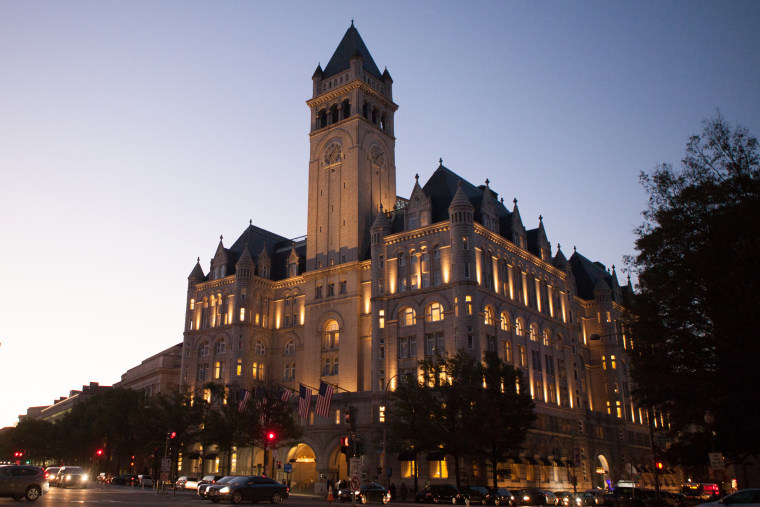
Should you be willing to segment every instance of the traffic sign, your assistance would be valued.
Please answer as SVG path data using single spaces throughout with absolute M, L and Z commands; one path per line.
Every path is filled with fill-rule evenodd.
M 361 475 L 361 464 L 360 459 L 356 458 L 351 458 L 350 462 L 349 475 L 353 477 L 357 477 Z
M 170 471 L 171 465 L 171 459 L 169 458 L 162 458 L 161 467 L 161 471 L 166 472 Z
M 357 492 L 360 490 L 360 481 L 358 477 L 352 477 L 350 480 L 350 487 L 352 491 Z
M 724 470 L 725 466 L 722 452 L 712 452 L 708 454 L 709 458 L 710 467 L 714 470 Z

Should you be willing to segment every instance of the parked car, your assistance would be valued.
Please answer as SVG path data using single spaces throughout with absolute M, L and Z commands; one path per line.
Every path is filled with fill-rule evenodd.
M 535 488 L 525 488 L 527 489 L 522 489 L 515 492 L 515 496 L 517 505 L 527 505 L 531 506 L 542 505 L 556 505 L 556 498 L 552 493 L 551 498 L 548 498 L 546 491 Z
M 118 485 L 135 486 L 139 484 L 139 476 L 132 474 L 119 474 L 111 479 L 110 483 L 114 485 Z
M 462 486 L 458 489 L 458 493 L 452 501 L 453 504 L 464 504 L 468 505 L 475 504 L 485 505 L 487 501 L 488 491 L 485 487 L 479 486 Z
M 206 484 L 212 483 L 212 484 L 224 477 L 225 476 L 219 475 L 204 475 L 198 482 L 198 486 L 200 486 Z
M 728 505 L 740 505 L 743 507 L 760 507 L 760 489 L 756 488 L 749 488 L 740 490 L 717 500 L 700 504 L 697 507 L 722 507 Z
M 452 503 L 459 492 L 455 486 L 447 484 L 435 484 L 427 486 L 424 490 L 418 492 L 415 497 L 415 501 L 419 503 Z
M 29 501 L 35 501 L 42 495 L 49 491 L 49 483 L 45 476 L 46 471 L 38 467 L 23 465 L 5 465 L 0 467 L 0 496 L 13 498 L 15 500 L 19 500 L 25 497 Z
M 552 505 L 556 506 L 560 504 L 559 498 L 552 492 L 548 490 L 541 490 L 544 494 L 546 498 L 546 505 Z
M 590 492 L 586 491 L 573 494 L 573 504 L 577 507 L 596 507 L 598 504 L 598 497 Z
M 584 493 L 589 494 L 594 496 L 596 501 L 596 505 L 600 505 L 604 504 L 604 499 L 606 492 L 606 490 L 602 489 L 589 489 L 584 492 Z
M 383 485 L 376 483 L 368 483 L 366 484 L 362 484 L 358 492 L 353 492 L 350 488 L 345 488 L 338 491 L 337 499 L 343 502 L 352 501 L 352 495 L 356 496 L 356 503 L 380 502 L 387 505 L 390 501 L 390 493 Z
M 67 487 L 77 487 L 86 488 L 89 480 L 88 474 L 79 466 L 62 466 L 57 473 L 57 483 L 58 487 L 66 488 Z
M 606 493 L 604 497 L 604 505 L 608 507 L 613 507 L 617 500 L 633 500 L 638 507 L 643 507 L 644 500 L 646 500 L 654 497 L 653 492 L 636 487 L 624 486 L 618 486 L 611 492 Z
M 194 477 L 186 476 L 180 476 L 175 484 L 176 489 L 183 490 L 189 489 L 190 490 L 197 490 L 198 483 L 198 479 Z
M 271 503 L 279 503 L 290 495 L 287 486 L 268 477 L 258 476 L 238 476 L 226 483 L 211 485 L 207 490 L 208 497 L 212 502 L 217 503 L 223 500 L 228 500 L 234 503 L 239 503 L 242 501 L 268 501 Z
M 57 474 L 61 467 L 49 467 L 45 469 L 45 476 L 49 483 L 49 486 L 57 485 Z
M 224 484 L 235 478 L 237 476 L 224 476 L 212 482 L 204 482 L 205 476 L 199 483 L 197 489 L 197 493 L 201 498 L 206 499 L 208 498 L 207 491 L 210 486 L 214 484 Z
M 506 488 L 495 488 L 497 489 L 490 488 L 486 504 L 499 505 L 515 506 L 516 504 L 515 496 Z
M 138 474 L 138 485 L 144 487 L 152 487 L 154 482 L 152 476 L 148 475 L 146 475 Z
M 559 491 L 553 493 L 557 499 L 558 504 L 566 507 L 574 505 L 573 493 L 568 491 Z

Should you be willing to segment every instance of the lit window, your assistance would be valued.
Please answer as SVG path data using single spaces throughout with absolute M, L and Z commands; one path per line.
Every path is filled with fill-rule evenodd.
M 241 322 L 245 321 L 245 308 L 240 308 L 240 320 Z
M 378 419 L 380 423 L 384 423 L 385 421 L 385 411 L 386 407 L 384 405 L 380 405 L 382 406 L 379 406 L 379 410 L 378 415 L 379 419 Z
M 520 319 L 518 319 L 515 324 L 515 331 L 518 337 L 519 336 L 524 336 L 525 332 L 524 322 Z
M 263 341 L 259 340 L 257 340 L 255 346 L 255 353 L 258 355 L 264 355 L 265 353 L 265 346 Z
M 384 310 L 379 310 L 379 327 L 380 329 L 384 329 L 385 325 L 385 314 Z
M 190 310 L 194 310 L 195 306 L 195 299 L 191 299 L 189 308 Z
M 220 361 L 216 361 L 214 365 L 214 378 L 217 379 L 221 379 L 224 366 L 224 362 Z
M 485 316 L 484 321 L 485 325 L 492 326 L 495 324 L 495 317 L 493 308 L 490 306 L 486 306 L 485 311 Z
M 236 376 L 241 376 L 242 374 L 242 359 L 237 359 L 236 370 Z
M 467 295 L 466 297 L 465 295 L 466 311 L 467 315 L 472 315 L 472 301 L 471 296 Z
M 339 326 L 336 320 L 329 320 L 324 327 L 322 339 L 322 350 L 329 350 L 334 349 L 339 347 Z
M 438 461 L 429 461 L 429 477 L 434 478 L 438 478 L 443 479 L 448 478 L 448 472 L 446 463 L 445 459 Z
M 444 316 L 443 311 L 443 307 L 439 302 L 434 302 L 428 306 L 426 314 L 426 322 L 437 322 L 443 320 Z
M 538 328 L 536 324 L 535 323 L 530 325 L 530 340 L 533 341 L 538 341 Z
M 506 312 L 502 312 L 501 317 L 501 329 L 504 331 L 509 331 L 510 322 L 510 318 L 508 313 Z
M 414 325 L 415 317 L 415 311 L 411 308 L 408 307 L 401 310 L 399 321 L 399 326 L 410 326 Z
M 610 358 L 611 369 L 616 369 L 616 359 L 615 355 L 611 355 Z

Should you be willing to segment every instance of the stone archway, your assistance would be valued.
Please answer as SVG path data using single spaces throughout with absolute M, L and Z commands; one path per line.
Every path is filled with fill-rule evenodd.
M 275 478 L 285 482 L 290 481 L 290 486 L 292 491 L 308 492 L 310 493 L 314 492 L 315 485 L 319 480 L 319 475 L 317 470 L 316 455 L 313 449 L 308 444 L 300 443 L 288 449 L 283 462 L 283 468 L 277 470 L 277 475 L 281 474 L 284 476 Z M 289 464 L 292 468 L 292 472 L 288 473 L 285 472 L 285 464 Z
M 609 464 L 607 458 L 600 453 L 594 461 L 594 468 L 592 476 L 592 484 L 594 488 L 607 488 L 612 486 L 611 481 Z

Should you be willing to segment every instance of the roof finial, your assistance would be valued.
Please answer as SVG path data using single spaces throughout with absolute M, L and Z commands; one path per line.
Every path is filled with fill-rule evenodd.
M 352 18 L 351 23 L 352 28 L 354 25 L 354 21 Z
M 574 245 L 573 249 L 575 254 L 576 252 L 577 254 L 577 249 L 575 245 Z
M 489 185 L 490 182 L 488 178 L 486 178 L 485 182 L 486 186 L 490 188 Z
M 200 262 L 200 258 L 198 256 L 197 258 L 197 262 L 199 263 Z
M 504 200 L 504 199 L 502 196 L 500 201 L 503 206 Z
M 615 265 L 612 265 L 612 273 L 615 274 Z
M 223 235 L 220 235 L 220 243 L 223 239 Z
M 384 204 L 380 203 L 380 212 L 383 212 L 383 205 Z
M 415 174 L 415 179 L 418 183 L 419 177 L 419 175 L 417 174 Z
M 252 219 L 249 219 L 249 225 L 252 225 Z
M 539 215 L 539 222 L 542 223 L 542 217 L 543 219 L 542 215 Z
M 442 166 L 442 158 L 439 158 L 439 167 Z
M 516 207 L 517 206 L 517 202 L 518 202 L 517 198 L 515 198 L 513 199 L 513 203 Z

